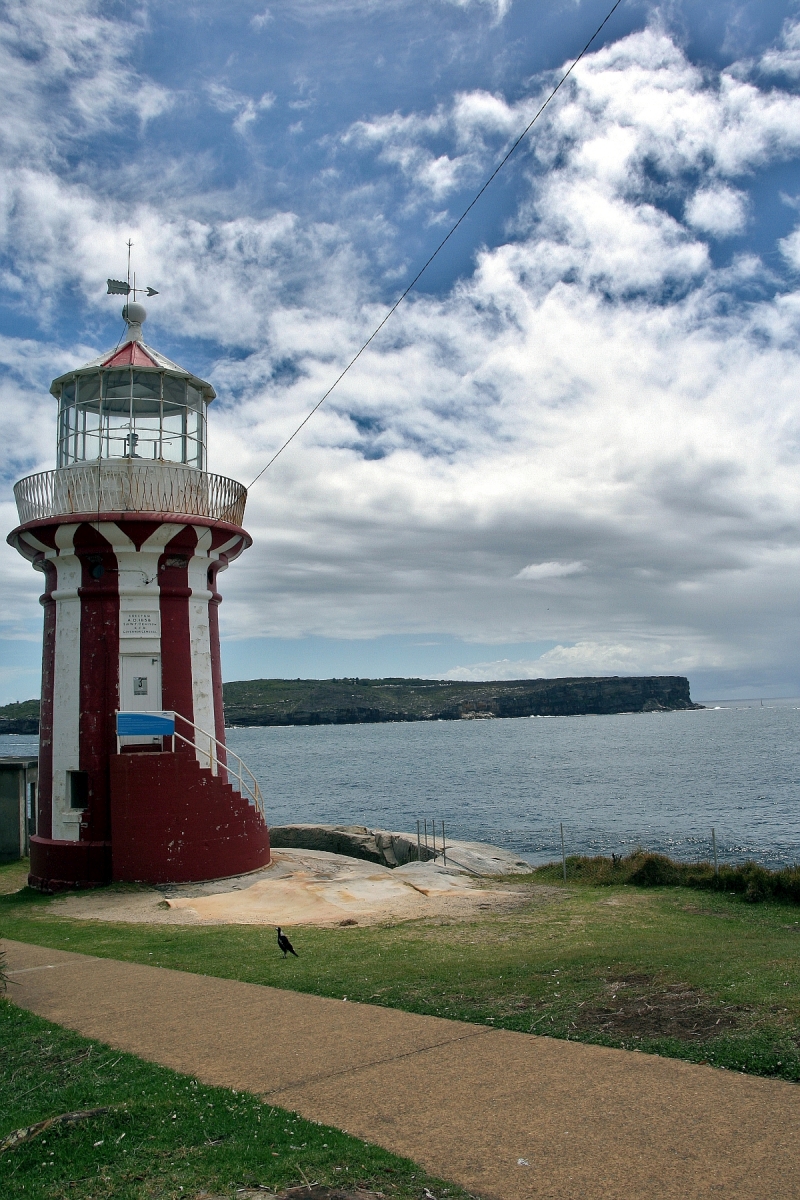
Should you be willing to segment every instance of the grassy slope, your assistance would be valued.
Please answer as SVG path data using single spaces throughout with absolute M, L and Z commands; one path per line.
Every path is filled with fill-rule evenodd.
M 109 1106 L 113 1112 L 75 1124 L 51 1128 L 32 1141 L 5 1152 L 0 1159 L 2 1200 L 174 1200 L 207 1191 L 233 1197 L 237 1186 L 277 1188 L 310 1180 L 322 1183 L 359 1183 L 398 1198 L 420 1198 L 426 1185 L 438 1195 L 465 1196 L 452 1184 L 447 1190 L 412 1163 L 345 1134 L 266 1105 L 250 1095 L 212 1087 L 76 1035 L 0 1000 L 0 1135 L 61 1113 Z
M 40 701 L 37 699 L 31 699 L 21 702 L 15 702 L 0 706 L 0 718 L 11 719 L 39 719 Z
M 518 685 L 457 683 L 410 679 L 256 680 L 231 682 L 223 686 L 226 720 L 233 725 L 263 720 L 278 721 L 289 719 L 296 714 L 321 713 L 329 719 L 338 713 L 355 712 L 373 712 L 387 717 L 393 713 L 400 719 L 429 719 L 443 710 L 456 709 L 465 702 L 485 703 L 500 690 L 520 690 Z
M 507 913 L 488 913 L 474 921 L 426 920 L 370 928 L 294 929 L 292 937 L 301 957 L 283 962 L 274 943 L 274 929 L 249 926 L 142 926 L 68 920 L 58 916 L 58 904 L 25 891 L 0 898 L 0 933 L 23 941 L 388 1006 L 513 1029 L 639 1049 L 756 1073 L 800 1080 L 800 926 L 797 907 L 772 900 L 753 906 L 737 896 L 675 888 L 589 887 L 571 885 L 544 893 L 518 877 L 502 886 L 530 890 L 520 905 Z M 613 1017 L 617 997 L 648 996 L 651 1009 L 664 1004 L 665 989 L 685 984 L 701 1021 L 701 1036 L 668 1023 L 665 1027 Z

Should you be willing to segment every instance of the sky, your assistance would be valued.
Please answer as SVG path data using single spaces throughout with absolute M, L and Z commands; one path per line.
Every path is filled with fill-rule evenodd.
M 225 678 L 419 675 L 466 680 L 645 673 L 689 675 L 694 698 L 800 695 L 800 4 L 786 0 L 624 0 L 581 63 L 407 300 L 300 435 L 250 491 L 245 521 L 255 545 L 220 578 Z M 612 0 L 309 0 L 99 4 L 86 0 L 7 0 L 0 16 L 0 507 L 4 531 L 15 527 L 14 481 L 55 465 L 54 377 L 117 344 L 122 328 L 119 298 L 106 296 L 106 277 L 124 278 L 129 237 L 138 280 L 153 287 L 144 340 L 213 384 L 208 469 L 248 484 L 323 394 L 458 217 L 608 11 Z M 0 703 L 39 695 L 42 578 L 5 543 L 0 548 Z

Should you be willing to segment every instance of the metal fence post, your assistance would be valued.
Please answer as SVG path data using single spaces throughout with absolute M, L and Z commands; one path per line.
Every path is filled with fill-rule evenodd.
M 566 885 L 567 879 L 567 875 L 565 849 L 563 823 L 561 823 L 560 826 L 561 843 L 562 855 L 563 880 Z
M 714 864 L 714 873 L 717 878 L 719 874 L 718 865 L 717 847 L 716 845 L 715 830 L 712 826 L 712 841 Z

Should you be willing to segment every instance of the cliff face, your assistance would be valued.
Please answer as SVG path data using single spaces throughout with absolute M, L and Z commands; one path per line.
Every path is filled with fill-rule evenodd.
M 686 677 L 615 677 L 469 683 L 406 679 L 364 680 L 350 679 L 314 681 L 258 680 L 225 684 L 224 689 L 226 723 L 232 725 L 298 725 L 472 719 L 668 711 L 701 707 L 692 703 Z

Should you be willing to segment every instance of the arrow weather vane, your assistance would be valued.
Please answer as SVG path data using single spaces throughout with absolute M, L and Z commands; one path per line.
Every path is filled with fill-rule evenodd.
M 128 264 L 127 281 L 107 279 L 107 295 L 117 295 L 132 296 L 135 302 L 137 292 L 144 293 L 148 298 L 160 294 L 157 290 L 150 287 L 137 289 L 135 272 L 133 278 L 133 285 L 131 285 L 131 249 L 133 244 L 129 238 L 127 243 L 128 253 Z

